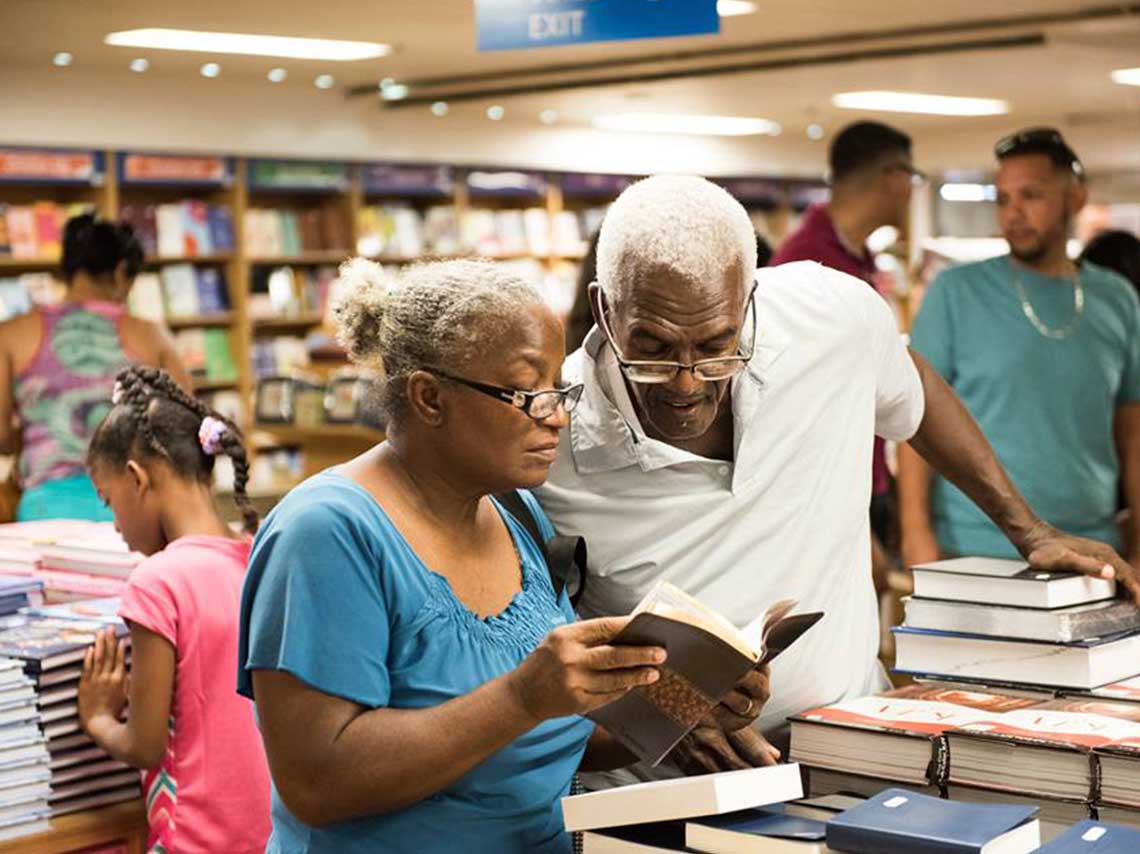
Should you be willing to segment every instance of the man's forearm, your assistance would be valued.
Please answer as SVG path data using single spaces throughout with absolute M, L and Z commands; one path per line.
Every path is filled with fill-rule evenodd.
M 930 466 L 969 496 L 1005 534 L 1024 556 L 1029 554 L 1037 537 L 1051 530 L 1031 509 L 1011 481 L 976 422 L 951 388 L 921 356 L 910 351 L 922 379 L 926 404 L 924 417 L 917 433 L 910 441 L 910 446 L 922 456 Z
M 1128 549 L 1127 557 L 1134 565 L 1140 563 L 1140 404 L 1128 404 L 1119 408 L 1115 414 L 1114 425 L 1114 432 L 1120 460 L 1120 478 L 1125 504 L 1129 511 L 1126 538 Z
M 929 532 L 932 528 L 930 508 L 930 483 L 932 476 L 932 469 L 923 458 L 909 444 L 903 443 L 898 446 L 898 475 L 897 480 L 899 504 L 899 519 L 900 527 L 904 535 L 909 531 Z

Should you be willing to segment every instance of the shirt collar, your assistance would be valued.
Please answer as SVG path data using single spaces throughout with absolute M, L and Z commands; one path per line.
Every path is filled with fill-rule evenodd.
M 587 335 L 579 355 L 583 395 L 571 418 L 569 432 L 571 449 L 576 469 L 581 474 L 603 473 L 636 465 L 647 472 L 684 462 L 709 462 L 703 458 L 646 436 L 638 419 L 615 356 L 602 331 L 595 325 Z M 732 398 L 736 460 L 740 459 L 742 442 L 759 407 L 766 374 L 787 347 L 788 339 L 783 331 L 764 322 L 762 303 L 764 271 L 759 271 L 757 296 L 758 328 L 755 352 L 746 369 L 733 379 Z

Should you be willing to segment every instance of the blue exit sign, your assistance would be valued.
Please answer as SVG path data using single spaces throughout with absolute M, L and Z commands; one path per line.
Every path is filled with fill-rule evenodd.
M 716 0 L 475 0 L 478 47 L 480 51 L 512 50 L 620 40 L 713 34 L 720 32 Z

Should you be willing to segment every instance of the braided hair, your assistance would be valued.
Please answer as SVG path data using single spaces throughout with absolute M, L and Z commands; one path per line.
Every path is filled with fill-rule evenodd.
M 232 460 L 234 469 L 234 500 L 242 515 L 245 531 L 255 533 L 260 520 L 246 492 L 249 474 L 249 464 L 239 429 L 235 425 L 180 388 L 167 372 L 151 367 L 133 366 L 120 372 L 116 379 L 115 405 L 97 428 L 88 447 L 87 462 L 89 468 L 101 461 L 123 468 L 132 455 L 162 459 L 179 475 L 207 484 L 211 480 L 216 452 L 223 453 Z M 214 449 L 207 453 L 198 434 L 206 417 L 224 425 Z

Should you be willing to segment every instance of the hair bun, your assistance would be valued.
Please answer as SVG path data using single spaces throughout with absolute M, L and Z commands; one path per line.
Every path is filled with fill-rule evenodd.
M 362 257 L 355 257 L 343 263 L 339 270 L 339 275 L 335 285 L 341 295 L 332 309 L 337 322 L 337 338 L 354 360 L 366 360 L 376 357 L 382 352 L 381 339 L 381 330 L 389 296 L 389 279 L 380 264 Z

